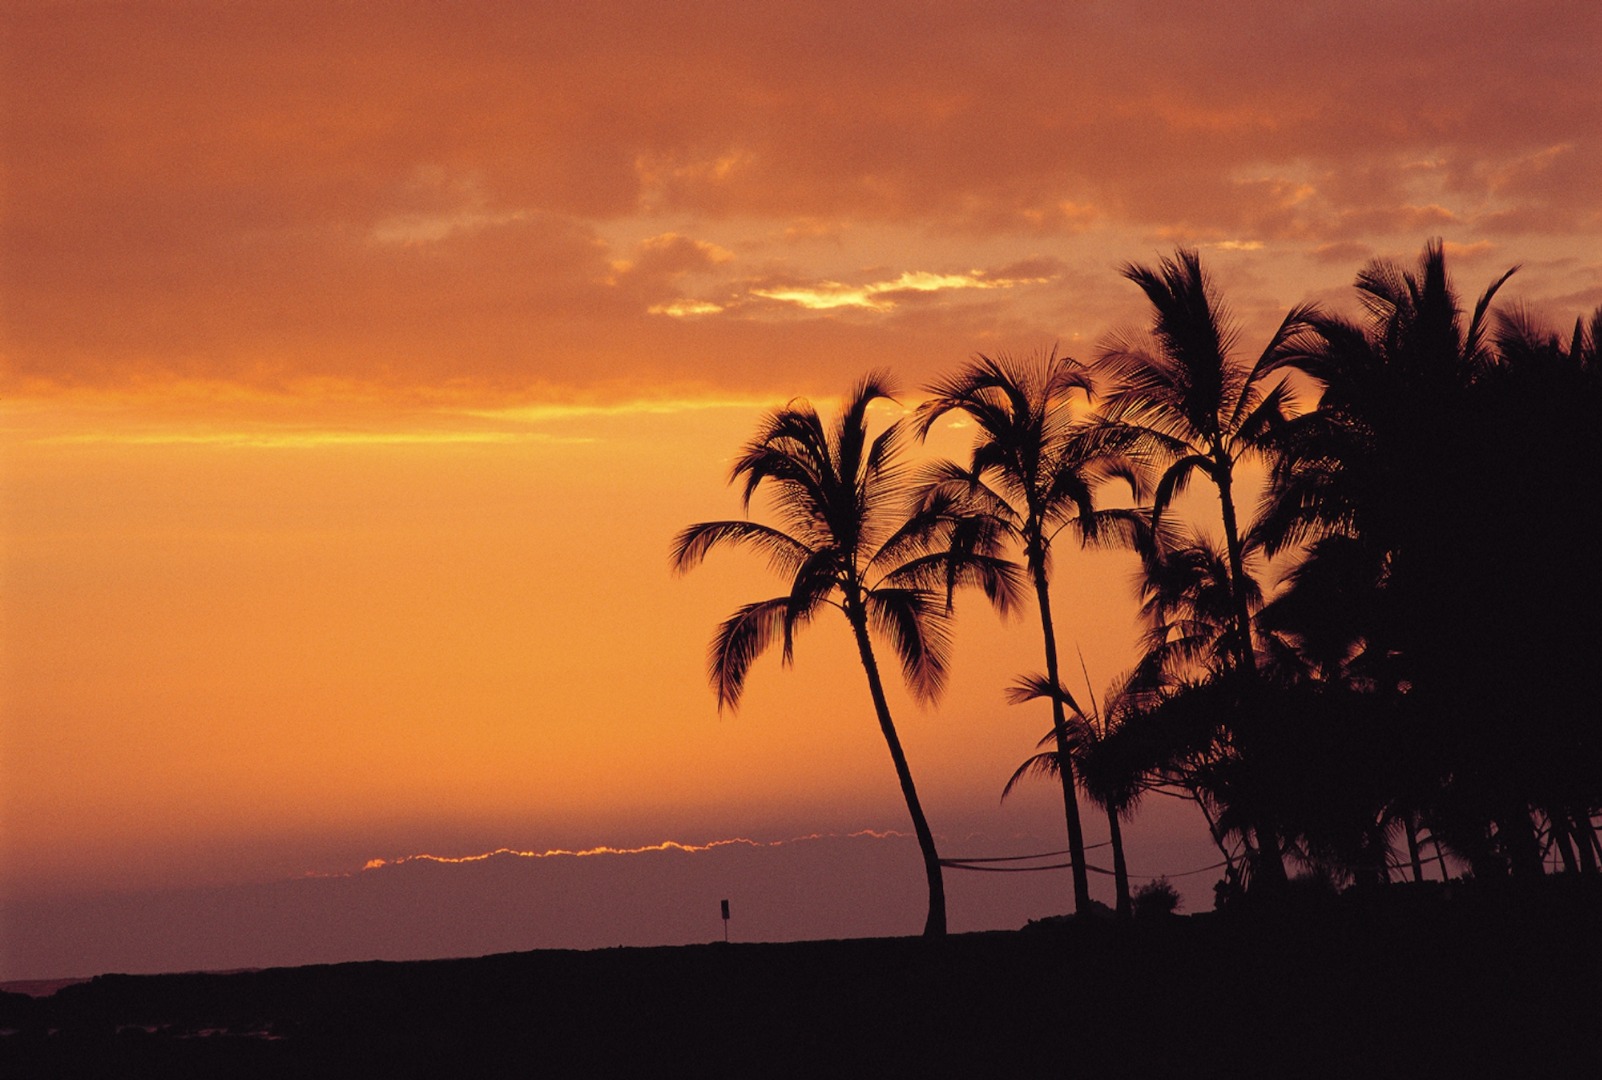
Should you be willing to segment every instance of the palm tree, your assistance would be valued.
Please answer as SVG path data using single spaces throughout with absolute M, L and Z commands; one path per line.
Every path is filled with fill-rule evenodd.
M 1560 433 L 1590 430 L 1580 386 L 1554 397 L 1548 379 L 1522 380 L 1547 349 L 1523 340 L 1518 319 L 1502 318 L 1500 341 L 1493 340 L 1492 300 L 1516 268 L 1501 273 L 1465 313 L 1448 276 L 1444 245 L 1432 240 L 1412 268 L 1377 259 L 1361 269 L 1355 284 L 1365 313 L 1359 321 L 1315 313 L 1270 365 L 1295 368 L 1321 385 L 1319 407 L 1280 426 L 1268 500 L 1256 530 L 1268 554 L 1306 546 L 1304 562 L 1275 606 L 1274 621 L 1306 642 L 1309 628 L 1336 631 L 1321 649 L 1332 659 L 1347 651 L 1351 669 L 1372 680 L 1376 693 L 1390 696 L 1408 725 L 1431 733 L 1417 740 L 1409 802 L 1485 874 L 1508 864 L 1523 873 L 1539 873 L 1538 843 L 1515 771 L 1528 766 L 1507 721 L 1531 709 L 1534 689 L 1563 681 L 1532 676 L 1565 652 L 1565 643 L 1531 631 L 1503 632 L 1534 595 L 1573 596 L 1576 581 L 1545 580 L 1536 587 L 1519 575 L 1537 566 L 1570 566 L 1567 495 L 1554 460 L 1588 461 L 1590 453 L 1558 450 Z M 1329 625 L 1325 610 L 1328 596 L 1348 597 L 1346 626 Z M 1532 544 L 1550 548 L 1552 558 L 1533 557 Z M 1520 402 L 1519 384 L 1538 391 Z M 1583 353 L 1583 325 L 1574 336 Z
M 1211 835 L 1235 873 L 1235 854 L 1225 842 L 1236 835 L 1249 856 L 1247 870 L 1263 861 L 1255 855 L 1251 823 L 1262 818 L 1262 786 L 1251 763 L 1242 760 L 1231 720 L 1241 709 L 1243 672 L 1238 665 L 1234 616 L 1236 590 L 1229 574 L 1227 557 L 1207 538 L 1193 532 L 1179 536 L 1162 535 L 1162 542 L 1144 553 L 1140 589 L 1143 652 L 1135 668 L 1119 679 L 1107 693 L 1106 719 L 1100 732 L 1081 747 L 1081 765 L 1092 789 L 1131 803 L 1143 791 L 1182 792 L 1203 812 Z M 1249 607 L 1256 608 L 1261 598 L 1253 578 L 1244 577 Z
M 1033 776 L 1062 779 L 1065 764 L 1087 795 L 1107 813 L 1109 826 L 1109 847 L 1112 855 L 1116 913 L 1123 918 L 1133 917 L 1134 909 L 1121 832 L 1121 819 L 1132 813 L 1143 792 L 1140 778 L 1087 773 L 1086 766 L 1097 746 L 1107 738 L 1114 722 L 1111 712 L 1102 712 L 1091 693 L 1089 713 L 1083 713 L 1065 688 L 1053 685 L 1041 674 L 1022 675 L 1007 691 L 1008 702 L 1018 704 L 1042 698 L 1055 699 L 1073 714 L 1067 718 L 1068 738 L 1060 741 L 1055 727 L 1038 742 L 1041 751 L 1022 762 L 1004 786 L 1001 797 L 1004 801 L 1024 778 Z M 1109 711 L 1119 708 L 1116 685 L 1107 703 Z
M 1301 306 L 1291 309 L 1256 363 L 1246 364 L 1232 352 L 1238 333 L 1215 293 L 1195 251 L 1181 249 L 1155 267 L 1127 264 L 1122 273 L 1141 288 L 1153 308 L 1149 335 L 1112 335 L 1099 351 L 1099 364 L 1113 379 L 1101 407 L 1103 436 L 1113 447 L 1162 471 L 1153 489 L 1153 516 L 1160 517 L 1197 472 L 1205 476 L 1217 490 L 1225 538 L 1232 608 L 1234 664 L 1250 686 L 1256 671 L 1245 560 L 1245 545 L 1235 494 L 1235 468 L 1242 459 L 1260 452 L 1272 427 L 1281 419 L 1289 396 L 1284 374 L 1272 371 L 1280 351 L 1304 326 L 1312 310 Z M 1258 847 L 1268 879 L 1283 879 L 1283 864 L 1272 824 L 1260 821 Z M 1250 715 L 1238 733 L 1250 742 Z
M 978 585 L 1003 614 L 1012 606 L 1017 588 L 1015 568 L 995 554 L 996 544 L 981 522 L 962 521 L 947 504 L 930 504 L 909 517 L 901 513 L 908 499 L 907 475 L 899 454 L 907 430 L 900 420 L 869 439 L 868 406 L 891 393 L 884 375 L 875 373 L 857 383 L 833 427 L 827 427 L 810 404 L 796 400 L 768 415 L 733 465 L 729 481 L 742 483 L 745 507 L 759 488 L 766 491 L 782 525 L 776 528 L 746 519 L 695 524 L 680 532 L 672 545 L 672 565 L 681 574 L 697 565 L 712 548 L 726 544 L 753 548 L 790 582 L 786 594 L 742 606 L 720 626 L 709 649 L 709 677 L 721 707 L 737 708 L 751 662 L 777 642 L 786 663 L 792 658 L 793 634 L 826 607 L 839 609 L 851 629 L 875 709 L 924 860 L 930 899 L 924 935 L 945 934 L 946 914 L 941 865 L 885 695 L 870 629 L 890 641 L 914 696 L 932 702 L 942 688 L 947 670 L 952 591 L 960 585 Z
M 1028 362 L 979 355 L 954 374 L 925 388 L 931 396 L 918 407 L 915 420 L 920 437 L 926 436 L 937 419 L 952 411 L 966 413 L 979 428 L 968 465 L 938 462 L 924 474 L 924 501 L 949 500 L 989 522 L 995 532 L 1009 537 L 1020 547 L 1034 588 L 1042 635 L 1050 700 L 1073 878 L 1075 911 L 1086 912 L 1090 903 L 1083 831 L 1077 799 L 1067 711 L 1080 712 L 1062 686 L 1050 593 L 1051 542 L 1064 527 L 1074 526 L 1083 540 L 1132 539 L 1135 516 L 1125 511 L 1094 511 L 1092 493 L 1097 482 L 1128 473 L 1114 456 L 1096 454 L 1071 403 L 1092 393 L 1090 375 L 1081 365 L 1052 351 Z M 1110 826 L 1117 835 L 1117 811 L 1109 810 Z M 1119 902 L 1127 907 L 1127 881 Z
M 1366 316 L 1361 322 L 1319 312 L 1309 312 L 1296 333 L 1285 340 L 1266 368 L 1293 367 L 1321 386 L 1318 408 L 1289 420 L 1273 434 L 1275 453 L 1271 490 L 1258 531 L 1269 554 L 1331 534 L 1364 541 L 1376 563 L 1389 562 L 1407 530 L 1423 517 L 1418 500 L 1436 490 L 1461 442 L 1462 404 L 1476 379 L 1494 366 L 1489 319 L 1492 298 L 1517 268 L 1507 270 L 1480 295 L 1466 327 L 1446 269 L 1443 245 L 1433 240 L 1412 271 L 1380 259 L 1365 266 L 1354 282 Z M 1504 344 L 1511 337 L 1504 322 Z
M 1573 496 L 1602 488 L 1602 432 L 1594 420 L 1602 408 L 1602 309 L 1578 320 L 1565 341 L 1525 312 L 1498 313 L 1497 345 L 1500 362 L 1480 387 L 1494 407 L 1484 410 L 1491 424 L 1499 422 L 1517 436 L 1517 454 L 1503 453 L 1501 488 L 1513 483 L 1521 494 L 1516 506 L 1524 557 L 1503 571 L 1515 596 L 1541 596 L 1546 610 L 1537 625 L 1521 629 L 1521 646 L 1504 662 L 1521 676 L 1525 710 L 1532 715 L 1520 725 L 1546 747 L 1527 792 L 1547 820 L 1547 830 L 1568 868 L 1589 874 L 1601 872 L 1593 816 L 1602 803 L 1602 747 L 1596 739 L 1594 693 L 1587 677 L 1593 662 L 1593 642 L 1566 629 L 1590 617 L 1602 601 L 1602 567 L 1594 557 L 1575 556 L 1589 545 L 1573 512 Z

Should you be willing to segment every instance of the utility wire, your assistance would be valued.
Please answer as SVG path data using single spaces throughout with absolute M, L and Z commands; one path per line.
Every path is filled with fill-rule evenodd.
M 943 860 L 941 862 L 968 864 L 1025 861 L 1064 855 L 1071 853 L 1067 849 L 1042 853 L 1001 857 L 978 857 L 972 858 L 960 857 Z M 1110 841 L 1086 846 L 1086 850 L 1110 846 Z
M 1007 867 L 975 864 L 1015 861 L 1046 856 L 1018 856 L 1014 857 L 979 859 L 942 859 L 939 864 L 947 868 L 980 872 L 1028 872 L 1072 868 L 1073 862 L 1065 862 L 1034 866 Z M 1210 865 L 1186 871 L 1154 875 L 1129 873 L 1127 877 L 1145 880 L 1154 880 L 1159 877 L 1170 878 L 1189 876 L 1214 870 L 1227 866 L 1228 861 L 1221 861 Z M 1113 877 L 1114 871 L 1087 863 L 1085 870 Z

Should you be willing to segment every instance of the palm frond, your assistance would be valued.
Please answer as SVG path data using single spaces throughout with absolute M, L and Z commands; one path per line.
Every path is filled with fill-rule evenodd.
M 1030 673 L 1016 677 L 1004 692 L 1005 698 L 1009 704 L 1015 705 L 1042 699 L 1060 701 L 1077 716 L 1082 715 L 1082 711 L 1070 692 L 1060 682 L 1055 684 L 1044 673 Z
M 1026 582 L 1022 570 L 1011 560 L 998 556 L 951 550 L 934 553 L 902 563 L 883 577 L 880 585 L 893 588 L 915 589 L 944 595 L 946 612 L 954 611 L 954 593 L 958 588 L 978 587 L 1003 619 L 1010 618 L 1017 610 L 1025 593 Z
M 910 484 L 910 500 L 914 514 L 959 515 L 980 515 L 992 517 L 1000 524 L 1010 528 L 1016 528 L 1018 515 L 1009 501 L 988 486 L 979 471 L 971 471 L 948 459 L 939 459 L 922 464 Z
M 951 644 L 948 615 L 940 592 L 925 589 L 882 587 L 865 594 L 864 600 L 871 626 L 890 640 L 900 662 L 905 680 L 916 698 L 926 703 L 935 702 L 944 687 L 948 669 Z
M 1144 563 L 1155 559 L 1161 551 L 1170 550 L 1178 544 L 1183 533 L 1180 527 L 1169 518 L 1159 518 L 1154 521 L 1147 510 L 1135 508 L 1109 508 L 1092 512 L 1090 528 L 1080 530 L 1081 543 L 1088 548 L 1106 550 L 1130 550 L 1136 553 Z
M 1035 778 L 1058 779 L 1062 773 L 1057 753 L 1053 750 L 1036 754 L 1025 760 L 1008 779 L 1000 796 L 1003 802 L 1024 779 Z
M 1323 313 L 1314 305 L 1301 304 L 1291 307 L 1244 381 L 1226 425 L 1244 439 L 1251 440 L 1248 432 L 1252 427 L 1249 418 L 1253 413 L 1261 411 L 1261 402 L 1264 395 L 1260 388 L 1267 376 L 1288 362 L 1288 356 L 1295 354 L 1313 324 Z M 1269 393 L 1278 392 L 1283 403 L 1290 404 L 1289 391 L 1282 376 Z
M 887 453 L 894 440 L 887 431 L 876 438 L 870 450 L 867 440 L 867 410 L 874 401 L 881 399 L 893 399 L 894 393 L 887 371 L 875 370 L 861 378 L 849 394 L 836 424 L 834 440 L 826 444 L 835 450 L 834 477 L 843 483 L 849 478 L 864 478 L 876 472 L 875 455 Z
M 794 571 L 789 598 L 790 608 L 786 615 L 783 645 L 783 660 L 787 666 L 793 659 L 793 638 L 795 630 L 809 621 L 820 607 L 830 603 L 840 605 L 832 597 L 843 585 L 847 575 L 838 551 L 831 547 L 814 552 Z
M 700 523 L 687 527 L 674 537 L 670 553 L 670 562 L 675 573 L 683 574 L 698 565 L 713 548 L 722 545 L 753 547 L 766 556 L 770 567 L 781 574 L 790 575 L 813 553 L 809 547 L 788 534 L 768 526 L 746 520 L 728 520 Z
M 1250 398 L 1255 399 L 1255 404 L 1249 413 L 1240 419 L 1236 431 L 1237 440 L 1249 447 L 1263 447 L 1272 433 L 1285 423 L 1288 411 L 1295 406 L 1287 378 L 1281 377 L 1264 393 L 1242 396 L 1243 403 Z
M 721 624 L 708 650 L 708 678 L 716 694 L 720 711 L 726 706 L 732 711 L 737 709 L 750 665 L 777 640 L 789 637 L 793 624 L 790 596 L 785 596 L 743 605 Z
M 1484 338 L 1486 327 L 1486 316 L 1495 295 L 1500 288 L 1520 267 L 1516 264 L 1501 275 L 1477 299 L 1463 343 L 1463 358 L 1472 366 L 1483 367 L 1487 360 Z
M 1152 503 L 1154 517 L 1162 514 L 1174 497 L 1184 493 L 1187 488 L 1191 474 L 1199 470 L 1214 479 L 1215 464 L 1212 458 L 1202 454 L 1189 454 L 1177 460 L 1165 470 L 1155 488 Z

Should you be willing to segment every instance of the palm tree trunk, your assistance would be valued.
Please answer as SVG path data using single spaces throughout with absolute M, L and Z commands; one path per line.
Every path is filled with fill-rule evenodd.
M 1128 874 L 1121 834 L 1121 826 L 1118 812 L 1112 808 L 1107 809 L 1114 872 L 1116 912 L 1120 918 L 1130 918 L 1133 914 L 1132 901 Z
M 1548 816 L 1551 843 L 1556 846 L 1565 872 L 1571 874 L 1578 874 L 1579 868 L 1576 853 L 1570 839 L 1568 827 L 1563 814 L 1550 812 Z
M 1598 873 L 1598 864 L 1594 849 L 1595 837 L 1589 827 L 1589 822 L 1582 812 L 1574 815 L 1572 819 L 1574 826 L 1573 832 L 1576 843 L 1581 873 L 1594 875 Z
M 894 726 L 867 630 L 865 613 L 858 602 L 848 599 L 846 613 L 854 634 L 883 736 L 887 743 L 923 858 L 929 891 L 929 909 L 923 933 L 926 937 L 944 936 L 947 929 L 946 905 L 941 866 L 931 831 L 924 814 L 898 735 Z
M 1232 490 L 1227 458 L 1223 458 L 1218 485 L 1231 579 L 1232 598 L 1236 625 L 1236 647 L 1237 659 L 1242 670 L 1256 674 L 1256 661 L 1251 634 L 1250 614 L 1246 591 L 1241 585 L 1245 578 L 1243 545 L 1240 537 Z
M 1255 694 L 1257 671 L 1247 594 L 1242 584 L 1245 580 L 1244 555 L 1232 493 L 1232 462 L 1221 448 L 1214 456 L 1219 468 L 1216 478 L 1225 533 L 1236 622 L 1237 658 L 1251 698 L 1244 705 L 1252 714 L 1247 722 L 1253 729 L 1262 722 L 1261 705 Z M 1284 882 L 1287 876 L 1276 828 L 1266 821 L 1260 819 L 1253 823 L 1263 881 L 1271 887 Z
M 1423 867 L 1415 817 L 1412 813 L 1402 814 L 1402 819 L 1412 873 L 1414 882 L 1419 882 L 1423 880 Z
M 1430 839 L 1434 849 L 1442 881 L 1449 882 L 1451 878 L 1442 847 L 1432 828 Z
M 1056 691 L 1061 687 L 1057 649 L 1050 604 L 1049 585 L 1044 565 L 1044 555 L 1032 545 L 1027 555 L 1035 586 L 1042 628 L 1048 681 L 1052 689 L 1053 730 L 1063 794 L 1066 825 L 1072 870 L 1075 913 L 1088 913 L 1090 902 L 1084 840 L 1078 804 L 1074 768 L 1068 743 L 1064 704 Z

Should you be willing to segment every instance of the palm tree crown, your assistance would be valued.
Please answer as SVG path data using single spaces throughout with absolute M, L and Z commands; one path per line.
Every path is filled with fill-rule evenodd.
M 1233 497 L 1234 468 L 1238 461 L 1258 451 L 1290 400 L 1284 375 L 1273 372 L 1280 352 L 1303 327 L 1313 310 L 1299 305 L 1288 313 L 1257 362 L 1247 365 L 1232 350 L 1239 335 L 1224 305 L 1217 297 L 1195 251 L 1181 250 L 1154 268 L 1129 264 L 1123 274 L 1142 288 L 1153 308 L 1149 335 L 1118 334 L 1107 339 L 1099 353 L 1099 370 L 1111 378 L 1101 408 L 1103 436 L 1136 460 L 1162 469 L 1153 491 L 1154 512 L 1159 516 L 1199 471 L 1219 490 L 1232 573 L 1239 577 L 1241 544 Z

